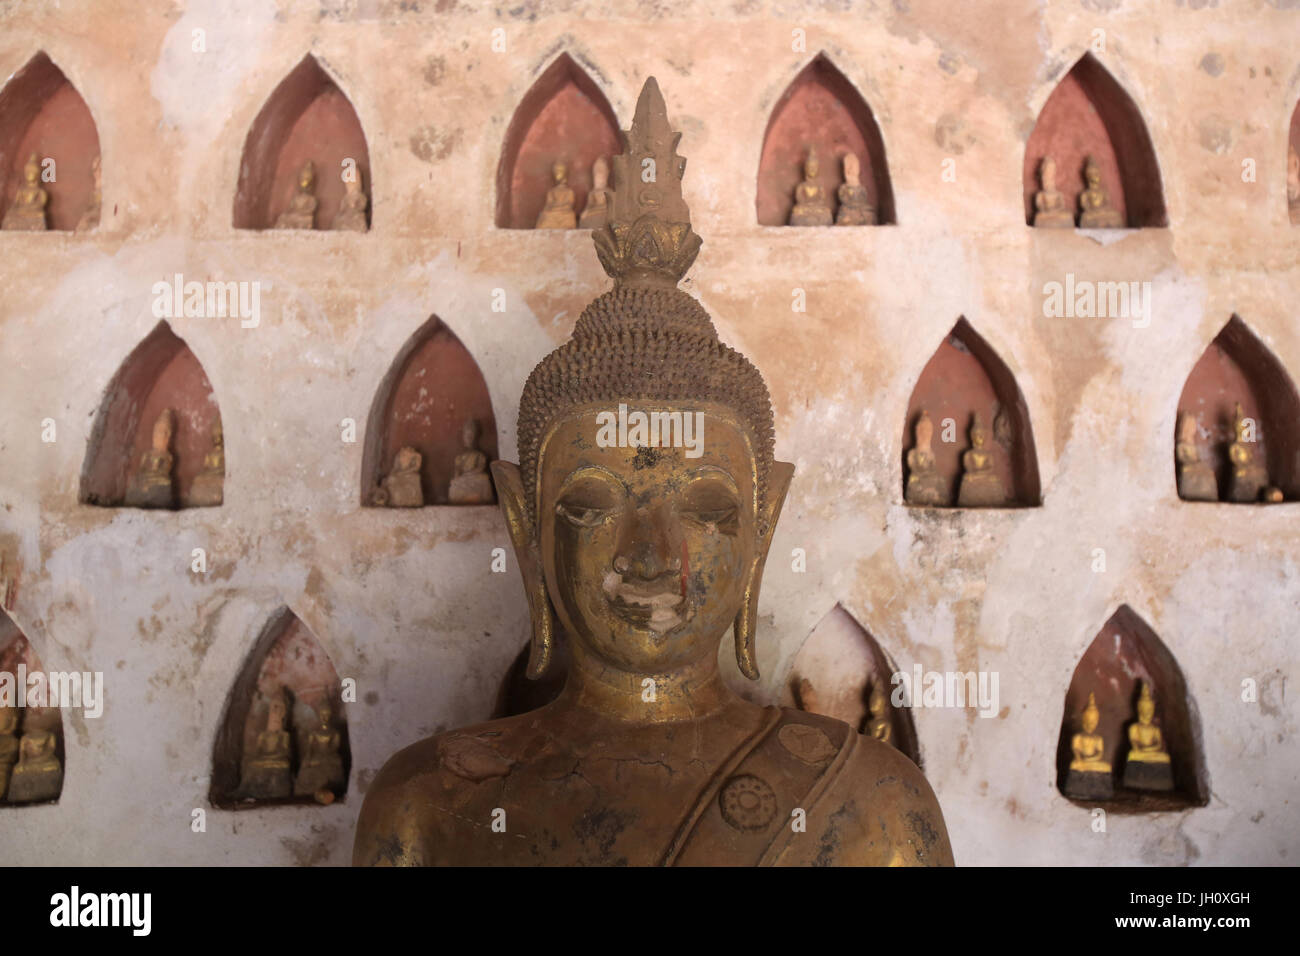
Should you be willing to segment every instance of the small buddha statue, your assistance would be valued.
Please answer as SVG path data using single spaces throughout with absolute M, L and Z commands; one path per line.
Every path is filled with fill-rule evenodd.
M 577 221 L 574 209 L 575 193 L 567 182 L 567 164 L 563 161 L 557 160 L 552 167 L 553 186 L 547 192 L 544 206 L 537 219 L 535 229 L 576 229 Z
M 1079 228 L 1090 229 L 1103 229 L 1124 228 L 1125 223 L 1119 211 L 1110 205 L 1108 194 L 1101 182 L 1101 168 L 1092 156 L 1088 156 L 1085 163 L 1084 176 L 1086 187 L 1079 195 L 1081 213 L 1079 223 Z
M 279 799 L 291 796 L 293 781 L 290 764 L 291 756 L 291 736 L 286 727 L 288 704 L 283 687 L 272 694 L 268 703 L 266 729 L 258 734 L 252 754 L 244 754 L 241 770 L 241 779 L 237 795 L 243 799 L 266 800 Z
M 422 455 L 412 446 L 403 446 L 396 453 L 392 469 L 384 479 L 374 498 L 374 504 L 389 507 L 423 507 L 424 501 L 421 477 Z
M 10 775 L 7 799 L 8 803 L 26 803 L 53 800 L 59 796 L 61 790 L 63 771 L 56 752 L 57 739 L 53 731 L 45 728 L 26 728 L 20 739 L 18 760 Z
M 890 712 L 889 698 L 883 681 L 877 680 L 872 684 L 868 699 L 869 715 L 865 723 L 864 733 L 894 747 L 892 718 Z
M 303 740 L 302 756 L 293 791 L 295 796 L 313 796 L 319 803 L 327 804 L 332 802 L 346 782 L 340 752 L 340 732 L 334 727 L 332 708 L 328 702 L 322 702 L 317 709 L 318 725 L 307 732 Z
M 1270 490 L 1268 474 L 1264 464 L 1256 460 L 1254 442 L 1247 440 L 1248 426 L 1240 404 L 1235 405 L 1234 422 L 1235 439 L 1229 446 L 1228 452 L 1231 465 L 1228 500 L 1240 503 L 1258 502 L 1262 495 Z
M 1056 178 L 1057 162 L 1050 156 L 1043 156 L 1039 168 L 1040 189 L 1034 196 L 1035 213 L 1033 223 L 1035 228 L 1073 228 L 1075 224 L 1074 217 L 1066 205 L 1064 195 L 1057 189 Z
M 810 146 L 803 165 L 804 177 L 802 182 L 797 185 L 794 193 L 795 201 L 787 223 L 792 226 L 828 226 L 834 223 L 829 197 L 824 188 L 816 182 L 819 171 L 819 162 L 814 148 Z
M 1300 222 L 1300 155 L 1293 146 L 1288 146 L 1287 175 L 1287 193 L 1289 214 L 1293 223 Z
M 608 221 L 610 191 L 608 187 L 609 169 L 608 163 L 604 156 L 596 158 L 592 168 L 592 186 L 588 194 L 587 202 L 578 223 L 579 227 L 585 229 L 593 229 L 603 227 Z
M 224 440 L 221 420 L 218 416 L 212 423 L 211 432 L 211 447 L 204 457 L 203 468 L 194 478 L 190 491 L 190 504 L 197 507 L 218 506 L 222 504 L 225 469 L 224 460 Z
M 32 152 L 23 168 L 23 182 L 18 188 L 0 224 L 0 229 L 18 231 L 44 231 L 48 228 L 46 220 L 46 206 L 48 202 L 48 193 L 40 186 L 40 167 L 37 154 Z
M 0 802 L 5 799 L 12 770 L 18 759 L 19 743 L 17 734 L 18 720 L 18 709 L 9 705 L 0 704 Z
M 835 221 L 837 225 L 876 225 L 876 214 L 866 189 L 860 182 L 860 161 L 856 154 L 849 152 L 843 158 L 844 182 L 838 187 L 837 196 L 839 203 Z
M 1067 796 L 1083 800 L 1112 797 L 1114 788 L 1111 763 L 1104 759 L 1104 739 L 1096 732 L 1100 721 L 1100 713 L 1095 701 L 1095 694 L 1090 692 L 1088 703 L 1081 716 L 1081 730 L 1073 735 L 1071 745 L 1073 758 L 1069 766 L 1064 791 Z
M 1174 786 L 1170 756 L 1166 750 L 1161 730 L 1154 722 L 1155 704 L 1147 681 L 1142 681 L 1140 695 L 1137 704 L 1137 720 L 1128 727 L 1130 749 L 1126 759 L 1123 781 L 1125 787 L 1146 790 L 1172 790 Z
M 476 419 L 470 418 L 464 422 L 461 434 L 463 449 L 456 457 L 454 463 L 454 475 L 450 483 L 448 499 L 451 504 L 491 504 L 495 500 L 491 479 L 487 473 L 487 456 L 476 447 L 481 427 Z
M 1198 421 L 1195 415 L 1185 411 L 1179 418 L 1178 435 L 1176 443 L 1176 454 L 1178 489 L 1181 499 L 1192 501 L 1218 501 L 1217 479 L 1213 468 L 1200 457 L 1197 442 Z
M 307 160 L 299 171 L 295 187 L 295 191 L 288 208 L 281 213 L 275 223 L 275 229 L 304 229 L 309 230 L 315 228 L 315 217 L 318 201 L 314 195 L 314 182 L 315 178 L 314 165 L 311 160 Z
M 127 507 L 170 509 L 176 506 L 175 486 L 172 472 L 174 460 L 170 447 L 174 429 L 174 414 L 170 408 L 164 408 L 153 425 L 150 448 L 143 453 L 137 471 L 129 483 L 124 503 Z
M 1001 479 L 993 469 L 992 453 L 986 447 L 988 434 L 978 411 L 973 417 L 969 432 L 971 447 L 962 454 L 963 471 L 959 481 L 957 507 L 1001 507 L 1007 505 L 1007 496 Z
M 362 189 L 361 170 L 355 169 L 352 176 L 344 180 L 345 192 L 338 210 L 331 225 L 332 230 L 364 232 L 368 230 L 367 216 L 368 198 Z
M 102 186 L 101 157 L 97 154 L 92 162 L 91 170 L 93 187 L 92 195 L 75 228 L 75 232 L 86 232 L 95 229 L 99 223 L 101 217 L 102 197 Z
M 914 429 L 915 445 L 906 453 L 907 476 L 905 488 L 905 500 L 908 504 L 920 506 L 948 506 L 950 502 L 947 482 L 937 471 L 931 447 L 933 432 L 933 424 L 926 410 L 922 409 Z

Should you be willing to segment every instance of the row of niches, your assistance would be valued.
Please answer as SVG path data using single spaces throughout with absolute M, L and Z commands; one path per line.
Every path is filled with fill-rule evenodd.
M 1095 229 L 1168 226 L 1160 168 L 1138 105 L 1090 52 L 1063 77 L 1045 103 L 1026 145 L 1022 175 L 1025 222 L 1032 226 Z M 365 131 L 349 99 L 310 53 L 273 90 L 248 131 L 239 167 L 232 218 L 234 228 L 366 232 L 370 227 L 371 171 Z M 871 108 L 852 82 L 821 52 L 802 69 L 773 107 L 760 151 L 755 200 L 757 223 L 767 226 L 867 226 L 898 222 L 884 141 Z M 605 95 L 587 72 L 568 53 L 560 53 L 522 98 L 507 128 L 496 175 L 496 226 L 511 229 L 588 229 L 603 226 L 608 212 L 609 157 L 621 152 L 620 125 Z M 41 51 L 0 90 L 0 192 L 3 230 L 91 230 L 99 221 L 101 187 L 98 131 L 86 104 L 58 67 Z M 1292 115 L 1287 143 L 1286 188 L 1291 222 L 1300 222 L 1300 104 Z
M 1113 614 L 1085 651 L 1066 690 L 1056 754 L 1058 790 L 1067 798 L 1087 807 L 1102 804 L 1123 811 L 1148 812 L 1204 806 L 1209 791 L 1194 703 L 1172 652 L 1126 604 Z M 209 795 L 212 806 L 236 810 L 255 806 L 328 805 L 346 796 L 352 763 L 343 703 L 355 700 L 355 685 L 341 679 L 317 637 L 288 608 L 280 608 L 261 629 L 232 684 L 214 737 Z M 967 706 L 990 718 L 1004 712 L 1001 683 L 990 673 L 900 672 L 883 646 L 838 603 L 808 635 L 781 685 L 781 704 L 841 719 L 860 732 L 895 747 L 923 770 L 921 745 L 912 715 L 913 708 Z M 48 696 L 33 705 L 30 674 L 45 674 L 29 642 L 8 616 L 0 611 L 0 676 L 26 677 L 27 696 L 20 701 L 0 682 L 0 803 L 26 805 L 56 801 L 62 790 L 64 759 L 61 710 Z M 561 693 L 569 663 L 562 638 L 551 671 L 539 682 L 524 677 L 529 649 L 526 645 L 501 681 L 493 717 L 513 716 L 545 706 Z
M 486 382 L 472 355 L 442 321 L 433 315 L 411 337 L 394 360 L 373 398 L 364 436 L 360 504 L 366 507 L 408 508 L 447 505 L 491 505 L 496 499 L 488 467 L 498 450 L 496 423 Z M 223 505 L 226 468 L 224 436 L 217 399 L 199 361 L 164 320 L 127 357 L 109 385 L 96 416 L 81 477 L 80 502 L 96 506 L 172 509 Z M 1037 458 L 1027 405 L 1010 369 L 964 317 L 938 346 L 913 388 L 905 419 L 902 501 L 916 508 L 1030 508 L 1042 504 Z M 1232 317 L 1190 371 L 1178 403 L 1174 455 L 1174 485 L 1183 500 L 1265 504 L 1300 499 L 1300 395 L 1282 365 L 1237 315 Z

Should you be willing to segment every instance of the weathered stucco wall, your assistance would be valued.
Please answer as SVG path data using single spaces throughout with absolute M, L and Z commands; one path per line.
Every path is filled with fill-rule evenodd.
M 587 233 L 505 230 L 493 226 L 498 153 L 515 106 L 559 51 L 568 51 L 593 77 L 625 127 L 643 78 L 657 74 L 689 162 L 684 191 L 705 246 L 686 286 L 767 377 L 777 411 L 778 455 L 798 468 L 766 574 L 757 699 L 773 699 L 804 637 L 840 601 L 903 669 L 998 671 L 1002 711 L 992 720 L 958 708 L 915 710 L 916 734 L 960 863 L 1294 863 L 1300 853 L 1300 720 L 1284 686 L 1297 678 L 1300 503 L 1261 508 L 1179 502 L 1171 462 L 1177 400 L 1189 370 L 1235 312 L 1294 375 L 1300 374 L 1300 230 L 1287 223 L 1285 137 L 1300 88 L 1300 12 L 1264 2 L 845 3 L 569 2 L 492 5 L 355 0 L 1 4 L 0 74 L 8 76 L 43 49 L 78 88 L 96 121 L 103 157 L 103 221 L 95 234 L 0 234 L 0 548 L 9 610 L 48 669 L 104 671 L 107 700 L 102 718 L 65 714 L 67 776 L 57 805 L 0 809 L 0 857 L 11 863 L 345 863 L 366 784 L 393 750 L 430 733 L 485 718 L 528 629 L 517 573 L 490 574 L 491 549 L 508 543 L 494 508 L 387 511 L 358 506 L 363 430 L 377 388 L 410 334 L 437 313 L 477 359 L 492 397 L 503 458 L 515 458 L 516 399 L 531 365 L 567 335 L 585 302 L 607 286 Z M 78 482 L 96 409 L 120 362 L 153 327 L 151 286 L 178 273 L 189 279 L 262 282 L 261 325 L 208 317 L 170 320 L 209 376 L 226 430 L 225 506 L 167 514 L 78 505 Z M 1208 806 L 1178 813 L 1110 818 L 1104 835 L 1054 788 L 1062 699 L 1079 658 L 1103 623 L 1125 602 L 1153 627 L 1180 662 L 1199 718 L 1212 793 Z M 217 812 L 206 803 L 214 734 L 230 684 L 268 616 L 283 603 L 297 611 L 359 693 L 348 709 L 353 770 L 346 801 L 332 806 Z M 1000 512 L 920 513 L 901 504 L 904 415 L 917 375 L 963 314 L 1014 372 L 1033 423 L 1044 504 Z M 1099 28 L 1106 32 L 1101 61 L 1139 105 L 1160 162 L 1170 225 L 1110 241 L 1025 227 L 1021 162 L 1036 113 Z M 374 210 L 369 234 L 235 231 L 230 222 L 244 136 L 267 95 L 311 51 L 354 104 L 368 140 Z M 757 226 L 754 192 L 764 129 L 787 84 L 822 49 L 870 102 L 886 146 L 898 225 L 873 229 L 797 230 Z M 1071 272 L 1087 280 L 1152 281 L 1154 317 L 1144 329 L 1125 319 L 1044 318 L 1042 286 Z M 1259 703 L 1241 702 L 1242 679 L 1259 681 Z M 190 572 L 194 547 L 208 550 L 208 573 Z M 194 807 L 208 808 L 206 834 L 190 831 Z M 791 548 L 807 550 L 807 572 L 791 571 Z M 358 422 L 357 443 L 340 441 L 343 418 Z M 791 312 L 793 289 L 806 290 L 807 313 Z M 806 30 L 806 52 L 791 51 L 792 29 Z M 491 51 L 493 28 L 504 29 L 506 53 Z M 206 30 L 206 53 L 192 52 L 193 30 Z M 1258 181 L 1241 181 L 1245 158 L 1256 161 Z M 43 419 L 56 421 L 57 441 L 42 442 Z M 496 288 L 506 290 L 506 312 L 490 311 Z

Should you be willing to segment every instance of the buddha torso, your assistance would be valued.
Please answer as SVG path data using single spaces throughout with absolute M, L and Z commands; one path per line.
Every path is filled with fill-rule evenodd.
M 1129 759 L 1168 761 L 1169 757 L 1164 751 L 1163 737 L 1159 728 L 1153 724 L 1145 724 L 1139 721 L 1129 727 L 1129 738 L 1131 749 Z
M 964 452 L 962 457 L 964 471 L 968 473 L 986 472 L 990 470 L 992 465 L 991 456 L 984 450 L 972 448 Z
M 28 182 L 18 188 L 12 201 L 4 216 L 2 228 L 8 230 L 40 231 L 47 228 L 45 209 L 48 199 L 48 193 L 37 184 Z
M 290 742 L 290 734 L 284 730 L 267 730 L 258 734 L 255 754 L 251 762 L 252 766 L 263 767 L 287 767 L 289 762 Z
M 536 225 L 538 229 L 548 228 L 571 229 L 577 227 L 577 218 L 574 210 L 575 194 L 572 188 L 565 183 L 557 183 L 547 191 L 544 207 L 539 216 Z
M 1070 768 L 1077 770 L 1109 771 L 1110 767 L 1104 760 L 1104 740 L 1100 735 L 1080 732 L 1074 735 L 1072 739 L 1072 751 L 1074 758 Z

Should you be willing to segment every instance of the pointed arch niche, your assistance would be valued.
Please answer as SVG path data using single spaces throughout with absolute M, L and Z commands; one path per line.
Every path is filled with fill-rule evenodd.
M 1298 102 L 1292 114 L 1288 132 L 1287 173 L 1287 192 L 1289 217 L 1292 225 L 1300 225 L 1300 102 Z
M 28 676 L 45 673 L 27 638 L 4 610 L 0 609 L 0 683 L 0 807 L 30 805 L 57 801 L 62 789 L 65 763 L 64 742 L 61 708 L 57 706 L 31 706 L 18 686 L 19 668 Z M 14 770 L 19 763 L 27 767 L 18 774 L 22 781 L 15 785 Z M 25 689 L 32 693 L 36 688 L 29 679 Z M 51 703 L 47 695 L 42 704 Z
M 879 225 L 896 223 L 893 193 L 882 136 L 869 105 L 849 79 L 821 52 L 792 81 L 773 108 L 764 137 L 758 173 L 756 204 L 758 224 L 768 226 L 787 225 L 797 185 L 804 180 L 803 164 L 810 146 L 816 149 L 820 167 L 817 180 L 835 205 L 837 189 L 843 181 L 842 161 L 849 152 L 859 158 L 862 185 L 866 188 Z
M 1201 735 L 1198 720 L 1181 671 L 1173 655 L 1146 622 L 1127 605 L 1122 605 L 1100 630 L 1077 665 L 1066 694 L 1057 752 L 1058 790 L 1082 806 L 1093 806 L 1100 802 L 1123 812 L 1150 812 L 1203 806 L 1208 802 L 1209 784 L 1201 748 Z M 1174 789 L 1166 791 L 1128 789 L 1123 785 L 1129 726 L 1135 722 L 1142 681 L 1147 683 L 1155 700 L 1155 725 L 1160 728 L 1166 750 L 1170 755 Z M 1112 765 L 1114 796 L 1109 799 L 1075 800 L 1064 791 L 1072 755 L 1071 740 L 1080 729 L 1081 716 L 1092 693 L 1100 715 L 1096 732 L 1104 741 L 1103 759 Z
M 420 482 L 425 505 L 448 504 L 456 457 L 464 450 L 461 435 L 466 419 L 474 418 L 480 426 L 477 448 L 491 461 L 498 457 L 497 428 L 485 380 L 472 355 L 438 316 L 431 316 L 407 341 L 380 385 L 368 417 L 362 467 L 362 505 L 377 505 L 376 493 L 401 448 L 412 447 L 421 454 Z
M 328 655 L 314 634 L 288 607 L 282 607 L 271 616 L 259 635 L 232 686 L 215 739 L 209 799 L 220 809 L 241 809 L 256 805 L 303 804 L 327 804 L 345 796 L 350 772 L 350 747 L 341 698 L 341 681 Z M 272 702 L 278 699 L 287 703 L 280 738 L 268 737 Z M 288 762 L 288 769 L 276 772 L 274 759 L 264 759 L 268 753 L 280 753 Z M 328 710 L 328 725 L 321 726 Z
M 94 201 L 94 165 L 101 153 L 96 125 L 84 100 L 69 80 L 44 52 L 39 52 L 11 78 L 0 93 L 0 211 L 0 216 L 7 211 L 23 181 L 24 167 L 29 156 L 35 152 L 39 161 L 54 160 L 54 180 L 39 183 L 47 193 L 46 220 L 50 230 L 73 230 Z
M 151 333 L 128 355 L 109 385 L 99 407 L 83 467 L 79 500 L 84 504 L 112 507 L 127 506 L 128 492 L 138 476 L 151 449 L 155 423 L 166 409 L 173 413 L 173 432 L 169 448 L 173 456 L 172 473 L 176 507 L 183 508 L 220 504 L 224 470 L 224 451 L 220 455 L 220 472 L 215 474 L 206 466 L 221 427 L 220 413 L 210 382 L 196 357 L 165 321 L 160 321 Z
M 234 203 L 233 224 L 236 228 L 265 229 L 274 227 L 277 219 L 288 207 L 296 191 L 299 171 L 309 159 L 315 166 L 315 230 L 328 230 L 333 226 L 346 190 L 343 177 L 348 159 L 354 162 L 366 200 L 368 224 L 372 191 L 367 142 L 361 123 L 350 101 L 310 53 L 277 86 L 251 125 L 243 149 Z
M 1057 164 L 1057 187 L 1078 222 L 1078 195 L 1084 189 L 1083 170 L 1087 156 L 1093 156 L 1101 170 L 1102 186 L 1107 190 L 1111 205 L 1121 213 L 1128 228 L 1168 226 L 1160 172 L 1149 133 L 1135 102 L 1091 53 L 1084 54 L 1048 97 L 1027 142 L 1023 165 L 1024 210 L 1027 224 L 1033 225 L 1035 193 L 1039 190 L 1039 167 L 1044 156 L 1051 156 Z
M 925 366 L 912 393 L 905 422 L 903 476 L 905 502 L 909 467 L 906 454 L 915 446 L 915 427 L 923 409 L 929 415 L 934 431 L 931 445 L 936 471 L 946 489 L 948 506 L 955 506 L 958 499 L 963 453 L 971 446 L 969 431 L 974 415 L 979 413 L 989 437 L 985 447 L 992 453 L 992 467 L 1007 495 L 1007 507 L 1041 505 L 1039 476 L 1034 441 L 1027 406 L 1012 372 L 963 316 L 957 323 Z
M 620 154 L 623 148 L 618 122 L 609 102 L 594 81 L 568 53 L 561 53 L 545 70 L 520 101 L 509 123 L 498 164 L 495 221 L 498 228 L 533 229 L 544 204 L 547 192 L 553 184 L 552 166 L 558 159 L 567 162 L 569 186 L 575 191 L 574 210 L 581 214 L 592 182 L 591 172 L 595 159 Z
M 1218 485 L 1218 500 L 1230 501 L 1232 467 L 1228 448 L 1235 439 L 1234 418 L 1236 404 L 1241 404 L 1243 415 L 1255 422 L 1254 460 L 1266 465 L 1268 484 L 1279 489 L 1286 501 L 1300 499 L 1300 394 L 1280 362 L 1237 315 L 1233 315 L 1202 355 L 1190 373 L 1179 398 L 1177 421 L 1181 424 L 1184 413 L 1194 414 L 1197 420 L 1196 442 L 1198 457 L 1211 466 Z M 1178 479 L 1177 432 L 1175 436 L 1175 483 L 1184 494 Z
M 808 710 L 844 721 L 858 732 L 869 735 L 869 694 L 878 683 L 883 683 L 886 694 L 892 695 L 894 688 L 890 678 L 898 670 L 876 640 L 838 602 L 810 632 L 794 661 L 782 691 L 782 705 Z M 888 712 L 893 745 L 920 767 L 921 763 L 916 733 L 910 710 L 906 707 L 894 708 L 891 703 Z

